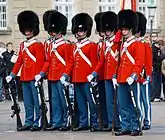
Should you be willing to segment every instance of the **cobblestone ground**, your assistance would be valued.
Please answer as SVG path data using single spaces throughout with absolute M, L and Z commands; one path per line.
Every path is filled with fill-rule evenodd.
M 107 132 L 106 133 L 102 132 L 96 132 L 92 133 L 87 131 L 81 132 L 64 132 L 66 133 L 56 131 L 52 132 L 41 132 L 43 131 L 37 132 L 17 132 L 15 128 L 16 128 L 16 120 L 11 118 L 10 119 L 11 112 L 10 107 L 13 103 L 10 101 L 6 101 L 1 103 L 0 104 L 0 140 L 122 140 L 132 140 L 136 139 L 141 140 L 165 140 L 165 103 L 162 102 L 158 103 L 153 103 L 152 106 L 152 117 L 153 115 L 152 122 L 152 129 L 148 131 L 145 131 L 143 136 L 138 137 L 124 136 L 120 137 L 112 136 L 112 134 Z M 24 118 L 23 103 L 20 103 L 21 107 L 21 117 Z

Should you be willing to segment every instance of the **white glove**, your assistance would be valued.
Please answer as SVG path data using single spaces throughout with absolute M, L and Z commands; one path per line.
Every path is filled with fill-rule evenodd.
M 12 76 L 8 76 L 5 78 L 7 83 L 8 83 L 12 80 Z
M 37 82 L 42 78 L 40 74 L 36 75 L 35 74 L 35 79 Z
M 71 84 L 67 81 L 65 81 L 63 85 L 65 86 L 65 87 L 70 85 Z
M 116 89 L 117 86 L 119 86 L 117 82 L 117 79 L 115 78 L 113 78 L 112 81 L 114 89 Z
M 149 84 L 149 81 L 147 79 L 144 83 L 143 81 L 143 85 Z
M 38 82 L 36 80 L 34 84 L 35 86 L 36 88 L 38 86 Z
M 61 83 L 64 85 L 66 81 L 65 75 L 64 77 L 63 75 L 60 79 Z
M 94 78 L 95 77 L 91 74 L 87 76 L 88 82 L 91 82 Z
M 128 85 L 132 85 L 134 81 L 135 80 L 131 77 L 128 77 L 126 80 L 128 84 Z

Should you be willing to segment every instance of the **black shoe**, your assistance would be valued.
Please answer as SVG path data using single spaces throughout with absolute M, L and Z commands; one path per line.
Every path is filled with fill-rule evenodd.
M 150 125 L 144 125 L 142 128 L 142 130 L 147 130 L 151 129 Z
M 46 128 L 45 131 L 53 131 L 61 129 L 59 128 L 61 127 L 51 126 L 50 128 Z
M 72 131 L 84 131 L 90 129 L 88 127 L 78 126 L 80 127 L 73 128 Z
M 25 125 L 21 127 L 18 131 L 29 131 L 31 128 L 31 126 L 29 126 Z
M 70 127 L 65 126 L 61 126 L 63 127 L 59 128 L 59 131 L 69 131 L 70 129 Z
M 33 132 L 34 131 L 40 131 L 41 129 L 41 128 L 37 126 L 33 126 L 33 128 L 32 126 L 30 130 Z
M 116 132 L 115 131 L 115 136 L 130 135 L 131 131 L 125 130 L 121 130 Z
M 142 134 L 143 133 L 138 130 L 133 130 L 130 134 L 130 136 L 141 136 Z
M 48 123 L 48 128 L 51 128 L 52 127 L 52 123 Z
M 92 132 L 96 132 L 101 131 L 101 129 L 97 127 L 91 127 L 90 130 Z
M 112 128 L 103 128 L 103 132 L 111 132 L 112 130 Z

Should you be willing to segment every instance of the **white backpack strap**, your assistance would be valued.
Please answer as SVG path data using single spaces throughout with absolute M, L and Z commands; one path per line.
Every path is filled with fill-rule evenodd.
M 52 46 L 52 50 L 50 50 L 54 52 L 56 56 L 63 65 L 66 66 L 66 62 L 65 61 L 58 52 L 57 49 L 59 46 L 65 44 L 65 41 L 62 41 L 57 44 L 55 43 L 51 44 L 54 46 Z
M 90 61 L 82 51 L 81 48 L 90 43 L 89 39 L 88 41 L 83 42 L 85 43 L 79 44 L 81 43 L 76 43 L 77 47 L 75 51 L 74 52 L 74 57 L 77 51 L 80 55 L 89 66 L 92 67 L 92 65 Z
M 90 41 L 88 40 L 86 41 L 85 42 L 81 44 L 82 43 L 76 43 L 76 47 L 77 46 L 74 52 L 74 57 L 75 55 L 78 50 L 79 49 L 80 49 L 86 45 L 90 43 Z
M 133 43 L 137 40 L 134 39 L 132 40 L 128 43 L 126 42 L 124 43 L 124 47 L 121 53 L 121 57 L 122 56 L 124 52 L 125 52 L 127 56 L 133 65 L 135 64 L 135 61 L 131 54 L 129 52 L 127 48 Z
M 78 51 L 80 55 L 91 68 L 92 66 L 92 65 L 90 61 L 85 55 L 80 48 Z
M 25 51 L 31 59 L 35 62 L 36 62 L 36 59 L 33 54 L 29 51 L 28 47 L 33 44 L 37 42 L 37 40 L 35 39 L 29 42 L 24 42 L 24 46 L 22 51 L 24 51 L 25 49 Z
M 114 42 L 112 41 L 111 43 L 107 41 L 106 42 L 106 47 L 107 47 L 105 51 L 105 55 L 109 52 L 111 51 L 111 47 L 113 46 Z
M 32 53 L 30 52 L 28 48 L 26 48 L 24 49 L 30 58 L 35 62 L 36 62 L 36 59 Z

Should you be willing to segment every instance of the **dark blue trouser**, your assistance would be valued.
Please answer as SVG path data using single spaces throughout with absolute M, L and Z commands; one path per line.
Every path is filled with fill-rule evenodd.
M 2 100 L 2 96 L 3 88 L 3 77 L 0 77 L 0 102 Z
M 97 116 L 96 107 L 92 99 L 91 93 L 90 90 L 90 83 L 75 83 L 76 98 L 78 110 L 79 110 L 79 126 L 86 127 L 88 127 L 88 111 L 87 102 L 89 103 L 90 115 L 90 123 L 91 127 L 98 127 Z
M 28 126 L 37 126 L 39 125 L 40 113 L 39 101 L 38 96 L 37 90 L 34 85 L 34 81 L 30 81 L 28 82 L 22 82 L 23 94 L 24 103 L 25 111 L 25 125 Z M 35 120 L 34 117 L 34 110 L 35 112 Z
M 53 120 L 52 107 L 52 97 L 51 86 L 51 82 L 52 81 L 48 80 L 48 90 L 49 102 L 50 116 L 49 124 L 50 123 L 51 125 Z
M 63 86 L 60 81 L 51 81 L 52 93 L 52 107 L 53 119 L 52 126 L 57 127 L 66 126 L 67 124 L 67 107 L 65 98 L 63 88 Z
M 108 127 L 111 128 L 112 128 L 112 122 L 114 118 L 114 97 L 115 91 L 113 85 L 112 80 L 105 80 L 105 84 L 106 96 L 106 101 L 108 116 Z M 119 116 L 118 105 L 116 105 L 116 109 L 115 120 L 115 126 L 118 127 L 120 126 Z
M 144 122 L 143 120 L 144 125 L 151 125 L 151 109 L 150 94 L 150 83 L 145 85 L 144 86 L 142 82 L 140 85 L 141 91 L 141 97 L 142 101 L 141 99 L 141 104 L 143 104 L 144 108 L 144 114 L 145 112 L 144 117 Z
M 100 99 L 99 97 L 100 103 L 101 112 L 99 113 L 101 113 L 101 117 L 104 124 L 105 125 L 109 124 L 108 123 L 108 117 L 106 103 L 106 98 L 105 85 L 104 80 L 100 80 L 98 84 L 99 91 L 99 95 Z
M 162 77 L 161 71 L 157 70 L 154 70 L 152 73 L 152 87 L 151 96 L 151 100 L 155 100 L 153 99 L 158 98 L 158 100 L 161 96 L 161 83 L 162 79 L 161 81 Z
M 131 96 L 130 90 L 130 86 L 126 83 L 119 83 L 118 91 L 118 95 L 119 107 L 121 118 L 121 126 L 123 130 L 127 130 L 129 131 L 134 130 L 138 130 L 139 128 L 139 126 L 136 111 L 135 113 L 135 108 L 134 108 Z M 137 83 L 133 83 L 131 86 L 134 94 L 135 100 L 139 102 L 137 102 L 138 112 L 138 116 L 140 116 L 140 86 L 139 84 L 139 87 Z

